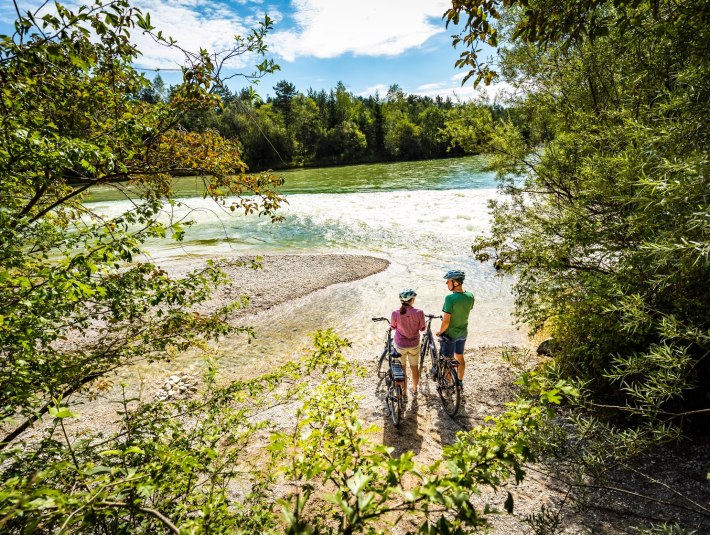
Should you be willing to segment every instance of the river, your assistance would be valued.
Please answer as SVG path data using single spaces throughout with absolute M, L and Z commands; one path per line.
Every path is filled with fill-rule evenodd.
M 509 344 L 527 345 L 525 334 L 515 328 L 511 314 L 513 303 L 510 278 L 498 275 L 491 265 L 475 262 L 469 249 L 475 236 L 485 233 L 491 223 L 487 203 L 497 195 L 494 174 L 485 170 L 485 158 L 470 157 L 454 159 L 284 171 L 280 173 L 285 179 L 283 190 L 288 202 L 281 210 L 283 221 L 275 223 L 256 216 L 233 215 L 198 195 L 198 180 L 183 177 L 177 184 L 182 205 L 172 209 L 171 217 L 194 220 L 183 243 L 156 241 L 149 243 L 150 256 L 161 261 L 183 256 L 287 253 L 345 253 L 375 255 L 391 261 L 388 270 L 358 282 L 335 285 L 261 314 L 251 322 L 258 334 L 257 342 L 246 347 L 239 336 L 222 342 L 219 348 L 227 364 L 238 355 L 243 364 L 258 358 L 260 354 L 291 354 L 308 345 L 311 332 L 329 326 L 353 342 L 352 353 L 373 353 L 382 336 L 382 325 L 370 322 L 372 316 L 388 315 L 398 304 L 398 291 L 411 286 L 419 293 L 415 304 L 427 312 L 439 313 L 446 291 L 441 275 L 451 267 L 467 271 L 465 288 L 473 292 L 477 301 L 471 317 L 468 347 Z M 106 190 L 97 192 L 89 203 L 94 210 L 113 216 L 129 208 L 129 201 L 117 200 Z

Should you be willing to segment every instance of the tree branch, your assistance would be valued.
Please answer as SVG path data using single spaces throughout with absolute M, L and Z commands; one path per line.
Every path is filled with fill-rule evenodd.
M 151 508 L 136 506 L 122 502 L 105 502 L 105 501 L 98 504 L 107 507 L 119 507 L 129 509 L 135 509 L 139 511 L 153 516 L 160 520 L 168 529 L 174 533 L 179 535 L 180 531 L 170 519 L 159 511 L 155 509 Z
M 50 400 L 43 405 L 40 409 L 35 412 L 22 423 L 0 441 L 0 451 L 1 451 L 16 439 L 33 424 L 44 416 L 47 412 L 52 401 Z M 105 374 L 110 370 L 100 372 L 96 372 L 83 378 L 75 385 L 69 388 L 62 393 L 60 397 L 65 398 L 72 394 L 89 382 Z

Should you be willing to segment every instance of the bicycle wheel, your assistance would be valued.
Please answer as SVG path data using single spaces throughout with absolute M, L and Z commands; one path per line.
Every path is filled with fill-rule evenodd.
M 420 373 L 427 376 L 427 377 L 431 377 L 434 381 L 438 381 L 438 375 L 436 371 L 438 364 L 438 352 L 436 346 L 431 339 L 427 345 L 426 350 L 430 357 L 430 363 L 428 364 L 425 363 L 425 355 L 421 355 L 421 360 L 422 364 L 420 366 Z
M 437 364 L 438 360 L 438 352 L 436 346 L 432 341 L 429 345 L 429 352 L 431 359 L 431 365 L 434 366 Z
M 385 360 L 387 353 L 387 349 L 385 348 L 379 358 L 378 362 L 376 366 L 376 373 L 378 378 L 383 378 L 385 373 L 386 373 L 383 369 L 383 364 Z
M 390 400 L 390 416 L 393 423 L 396 427 L 400 425 L 402 411 L 403 399 L 402 390 L 401 386 L 392 384 L 388 393 L 388 397 Z
M 445 412 L 452 417 L 456 415 L 460 405 L 460 391 L 458 387 L 458 378 L 456 368 L 446 359 L 442 359 L 439 363 L 439 368 L 437 376 L 437 380 L 440 399 Z
M 425 355 L 427 354 L 429 346 L 429 338 L 425 337 L 422 342 L 420 349 L 419 363 L 419 367 L 420 373 L 424 369 L 424 365 Z

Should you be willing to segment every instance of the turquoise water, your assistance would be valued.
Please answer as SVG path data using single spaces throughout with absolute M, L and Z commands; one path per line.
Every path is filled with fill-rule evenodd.
M 155 241 L 150 244 L 153 255 L 159 257 L 183 254 L 218 254 L 262 252 L 302 252 L 351 249 L 386 253 L 395 250 L 410 250 L 413 246 L 428 254 L 439 252 L 446 256 L 455 251 L 458 257 L 469 247 L 471 236 L 483 232 L 488 226 L 487 202 L 495 193 L 494 173 L 485 170 L 486 160 L 481 157 L 287 171 L 279 174 L 286 180 L 282 190 L 287 200 L 280 211 L 283 221 L 274 224 L 267 218 L 234 214 L 201 195 L 201 181 L 193 177 L 177 178 L 176 187 L 181 196 L 175 206 L 165 206 L 165 221 L 191 221 L 192 225 L 185 242 Z M 104 188 L 93 195 L 87 206 L 104 215 L 113 216 L 131 208 L 131 202 L 112 188 Z
M 236 215 L 199 196 L 199 180 L 184 177 L 177 182 L 183 198 L 174 207 L 165 207 L 164 219 L 193 221 L 185 241 L 179 244 L 165 240 L 149 242 L 149 257 L 163 261 L 186 256 L 285 253 L 341 253 L 368 254 L 388 259 L 392 263 L 386 271 L 358 282 L 335 285 L 261 314 L 252 323 L 259 334 L 258 342 L 244 347 L 242 339 L 227 340 L 220 345 L 227 362 L 249 363 L 267 351 L 271 354 L 294 354 L 310 344 L 310 333 L 317 329 L 331 327 L 354 342 L 353 354 L 372 352 L 382 334 L 369 318 L 389 314 L 398 304 L 397 293 L 406 286 L 418 291 L 417 305 L 428 312 L 439 312 L 446 291 L 441 275 L 451 267 L 467 271 L 466 287 L 477 296 L 469 339 L 471 345 L 524 344 L 526 338 L 512 327 L 511 313 L 513 302 L 509 279 L 500 277 L 490 265 L 477 263 L 472 257 L 470 246 L 476 236 L 486 233 L 491 222 L 487 203 L 498 195 L 493 174 L 485 170 L 485 159 L 478 157 L 432 161 L 350 166 L 335 168 L 284 171 L 286 203 L 280 211 L 283 221 L 275 223 L 264 217 Z M 103 191 L 87 206 L 108 217 L 130 209 L 130 202 Z
M 407 162 L 368 164 L 348 166 L 280 171 L 273 173 L 284 178 L 285 182 L 280 191 L 285 194 L 350 193 L 407 190 L 434 190 L 495 188 L 495 173 L 486 170 L 487 158 L 483 156 Z M 174 189 L 180 198 L 199 197 L 205 189 L 201 177 L 179 177 L 174 180 Z M 102 186 L 92 190 L 91 196 L 86 202 L 96 202 L 122 200 L 125 194 L 110 186 Z

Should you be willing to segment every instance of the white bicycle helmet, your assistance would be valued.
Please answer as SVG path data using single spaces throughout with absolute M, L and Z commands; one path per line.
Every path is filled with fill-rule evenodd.
M 401 302 L 406 302 L 410 300 L 415 297 L 416 297 L 417 294 L 414 289 L 410 288 L 406 288 L 399 293 L 399 298 Z

